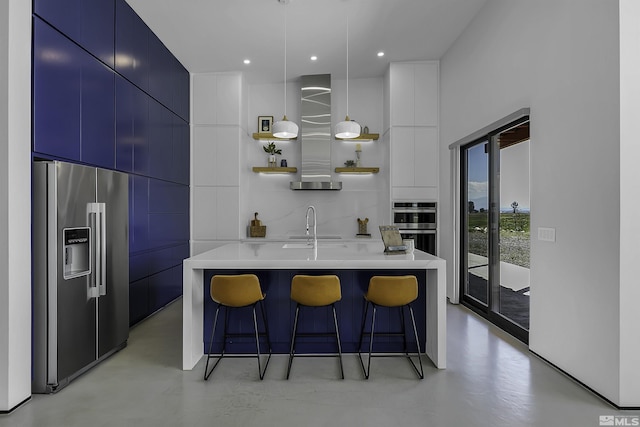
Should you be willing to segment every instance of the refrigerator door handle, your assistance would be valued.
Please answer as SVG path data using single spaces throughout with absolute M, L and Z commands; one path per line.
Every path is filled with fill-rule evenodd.
M 100 294 L 100 287 L 102 279 L 102 269 L 103 271 L 101 248 L 102 250 L 102 234 L 101 229 L 102 227 L 100 215 L 102 210 L 101 203 L 88 203 L 87 210 L 89 215 L 91 228 L 93 236 L 93 246 L 91 249 L 93 252 L 92 259 L 94 262 L 93 274 L 89 284 L 88 295 L 89 298 L 99 298 Z
M 106 276 L 107 270 L 107 247 L 106 243 L 107 241 L 106 218 L 106 203 L 98 203 L 100 211 L 99 213 L 100 219 L 100 240 L 99 238 L 100 250 L 97 259 L 99 260 L 100 266 L 100 271 L 99 294 L 100 296 L 105 295 L 107 291 L 106 286 L 107 280 Z

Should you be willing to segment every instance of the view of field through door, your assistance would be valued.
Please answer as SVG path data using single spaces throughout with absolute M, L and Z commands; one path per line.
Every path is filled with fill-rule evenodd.
M 462 202 L 461 283 L 462 303 L 466 305 L 522 340 L 528 343 L 529 308 L 530 211 L 529 182 L 529 118 L 525 117 L 461 147 Z

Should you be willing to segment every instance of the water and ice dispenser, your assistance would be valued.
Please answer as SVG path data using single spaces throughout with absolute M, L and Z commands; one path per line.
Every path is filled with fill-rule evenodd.
M 64 236 L 64 251 L 63 256 L 64 270 L 64 279 L 66 280 L 91 274 L 91 229 L 88 227 L 81 227 L 77 228 L 67 228 L 63 230 Z

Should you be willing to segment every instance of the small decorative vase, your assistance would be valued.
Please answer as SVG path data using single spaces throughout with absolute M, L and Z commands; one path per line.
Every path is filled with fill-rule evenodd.
M 276 155 L 269 155 L 268 158 L 268 167 L 277 167 Z

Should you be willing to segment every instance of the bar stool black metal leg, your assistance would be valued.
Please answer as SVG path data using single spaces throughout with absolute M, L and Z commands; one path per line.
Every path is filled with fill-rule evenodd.
M 344 375 L 343 364 L 342 355 L 341 344 L 338 325 L 336 313 L 335 306 L 336 305 L 332 304 L 332 308 L 334 320 L 338 350 L 341 374 L 341 378 L 344 379 Z
M 226 354 L 226 346 L 228 339 L 227 340 L 228 334 L 228 328 L 229 320 L 228 322 L 229 316 L 229 307 L 227 306 L 222 306 L 224 309 L 225 316 L 224 320 L 223 337 L 223 341 L 222 354 Z
M 372 316 L 371 327 L 369 335 L 369 348 L 367 366 L 365 369 L 364 363 L 362 359 L 361 353 L 359 348 L 359 357 L 365 378 L 365 380 L 369 378 L 370 371 L 370 367 L 372 355 L 372 351 L 374 336 L 374 332 L 376 312 L 376 304 L 369 302 L 372 307 Z M 363 326 L 362 335 L 364 334 L 364 324 Z M 362 336 L 361 339 L 362 342 Z
M 400 307 L 401 327 L 401 331 L 403 342 L 403 349 L 405 353 L 405 355 L 409 355 L 408 350 L 406 335 L 406 328 L 404 310 L 405 305 Z
M 368 312 L 369 304 L 369 302 L 365 300 L 365 310 L 363 311 L 363 315 L 362 320 L 360 337 L 358 345 L 358 352 L 360 353 L 361 348 L 363 339 L 364 331 L 366 320 L 366 316 Z
M 299 304 L 296 304 L 296 309 L 295 313 L 293 330 L 291 340 L 291 345 L 290 349 L 288 366 L 286 379 L 289 379 L 291 369 L 294 355 L 296 339 L 296 335 L 297 327 L 299 312 Z
M 411 318 L 417 347 L 417 355 L 420 367 L 419 372 L 414 362 L 409 358 L 409 360 L 416 371 L 421 380 L 424 376 L 423 367 L 421 359 L 421 352 L 417 330 L 413 311 L 411 305 L 408 305 Z
M 376 310 L 374 304 L 366 300 L 365 304 L 365 308 L 362 323 L 360 338 L 358 346 L 358 355 L 365 379 L 369 378 L 370 365 L 371 361 L 371 356 L 373 337 L 373 325 L 375 321 L 375 316 Z M 367 312 L 368 314 L 369 305 L 373 306 L 372 315 L 372 325 L 371 330 L 369 336 L 370 342 L 369 351 L 368 368 L 365 368 L 365 365 L 362 356 L 361 348 L 365 331 L 366 318 Z
M 209 373 L 208 370 L 209 360 L 217 356 L 211 356 L 211 353 L 214 339 L 215 331 L 217 324 L 218 315 L 220 310 L 220 305 L 218 305 L 215 312 L 212 331 L 210 341 L 209 352 L 208 350 L 206 365 L 205 364 L 204 380 L 207 380 L 217 365 L 220 361 L 222 356 L 221 355 L 218 357 L 216 362 Z
M 363 376 L 364 374 L 366 378 L 366 371 L 364 366 L 364 362 L 363 362 L 361 349 L 363 340 L 366 317 L 368 310 L 369 305 L 368 301 L 365 300 L 360 334 L 357 350 L 359 359 L 363 372 Z
M 271 354 L 270 352 L 265 363 L 264 367 L 261 367 L 261 356 L 260 349 L 259 332 L 257 320 L 256 309 L 256 304 L 254 304 L 252 308 L 255 335 L 256 343 L 256 354 L 258 366 L 258 371 L 260 380 L 263 380 L 270 358 Z
M 262 300 L 260 302 L 259 300 L 260 309 L 262 313 L 264 323 L 265 327 L 265 333 L 267 340 L 267 341 L 269 348 L 269 354 L 273 353 L 272 352 L 272 346 L 269 332 L 267 319 L 266 312 L 264 308 L 264 304 Z

